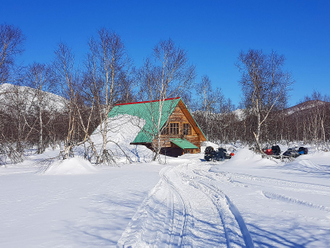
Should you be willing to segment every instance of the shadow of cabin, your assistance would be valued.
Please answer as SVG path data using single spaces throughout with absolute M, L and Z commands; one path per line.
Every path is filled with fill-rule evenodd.
M 135 138 L 130 144 L 139 145 L 143 145 L 152 150 L 159 144 L 161 145 L 160 153 L 166 155 L 176 157 L 188 153 L 199 153 L 200 151 L 201 143 L 206 140 L 205 136 L 184 103 L 180 97 L 176 98 L 165 99 L 164 101 L 159 101 L 159 100 L 118 104 L 112 109 L 108 115 L 109 118 L 121 115 L 127 115 L 136 116 L 145 121 L 143 126 L 140 126 L 140 131 Z M 160 142 L 156 139 L 159 129 L 157 128 L 159 119 L 159 114 L 161 111 L 161 119 L 159 125 L 161 131 Z

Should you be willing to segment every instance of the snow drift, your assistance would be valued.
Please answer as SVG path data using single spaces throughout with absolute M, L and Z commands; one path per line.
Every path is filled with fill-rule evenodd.
M 108 143 L 106 148 L 110 151 L 115 158 L 118 163 L 124 163 L 128 160 L 131 162 L 141 162 L 150 161 L 152 155 L 152 151 L 142 145 L 130 145 L 145 124 L 144 120 L 134 116 L 126 115 L 119 115 L 109 119 L 108 126 L 108 130 L 107 137 Z M 101 132 L 101 128 L 99 125 L 92 135 L 91 138 L 96 148 L 99 153 L 101 152 L 103 142 Z
M 75 158 L 71 158 L 64 160 L 54 162 L 45 172 L 44 174 L 49 175 L 68 175 L 83 174 L 87 174 L 94 173 L 97 171 L 95 167 L 88 161 L 83 158 L 79 157 L 73 157 Z

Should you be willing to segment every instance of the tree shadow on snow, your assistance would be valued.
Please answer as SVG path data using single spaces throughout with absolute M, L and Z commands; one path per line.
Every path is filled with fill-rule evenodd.
M 330 178 L 330 165 L 315 164 L 309 161 L 306 161 L 302 160 L 300 161 L 296 161 L 282 165 L 276 166 L 268 166 L 264 168 L 270 169 L 281 170 L 285 171 L 286 174 L 297 174 L 301 176 L 310 177 L 326 178 Z
M 305 225 L 303 226 L 296 224 L 291 219 L 291 224 L 289 228 L 284 228 L 280 223 L 278 228 L 275 226 L 268 226 L 267 229 L 261 227 L 253 224 L 247 224 L 249 230 L 252 238 L 254 242 L 255 247 L 296 247 L 294 248 L 302 247 L 326 247 L 323 245 L 330 244 L 330 230 L 326 228 L 320 228 L 320 226 Z
M 137 193 L 131 192 L 122 197 L 123 196 L 105 195 L 96 195 L 94 198 L 92 203 L 84 209 L 86 212 L 86 216 L 82 219 L 72 222 L 66 222 L 65 229 L 63 235 L 69 236 L 80 247 L 115 247 L 118 240 L 141 203 L 147 195 L 147 192 Z

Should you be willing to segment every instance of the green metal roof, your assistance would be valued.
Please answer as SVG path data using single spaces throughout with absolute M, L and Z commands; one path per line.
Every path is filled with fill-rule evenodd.
M 185 139 L 175 138 L 170 138 L 170 141 L 176 145 L 183 149 L 197 149 L 199 148 Z
M 123 104 L 118 104 L 109 112 L 108 117 L 114 117 L 118 115 L 124 115 L 126 114 L 138 117 L 147 121 L 132 143 L 150 143 L 153 139 L 157 133 L 157 129 L 156 127 L 158 122 L 160 102 L 157 100 L 155 101 L 142 102 Z M 165 124 L 169 117 L 172 113 L 174 109 L 177 105 L 181 98 L 173 98 L 171 99 L 167 99 L 161 103 L 163 104 L 161 120 L 160 125 L 160 129 Z

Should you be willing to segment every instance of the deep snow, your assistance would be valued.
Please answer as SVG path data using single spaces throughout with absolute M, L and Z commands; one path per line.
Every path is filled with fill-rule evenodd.
M 61 165 L 57 164 L 45 174 L 42 167 L 35 163 L 40 156 L 31 156 L 22 164 L 0 167 L 1 210 L 0 233 L 0 247 L 111 247 L 129 245 L 140 247 L 192 246 L 197 247 L 327 247 L 330 243 L 330 154 L 317 152 L 298 157 L 295 161 L 288 163 L 277 163 L 260 157 L 245 148 L 240 148 L 232 159 L 225 162 L 204 162 L 202 154 L 187 155 L 177 158 L 167 158 L 167 164 L 147 163 L 122 164 L 121 167 L 95 167 L 79 159 L 71 159 Z M 49 150 L 42 156 L 53 156 L 56 151 Z
M 200 161 L 201 156 L 190 155 L 184 156 L 187 160 L 183 160 L 173 167 L 165 167 L 160 173 L 161 179 L 140 207 L 119 241 L 119 245 L 143 247 L 181 246 L 194 247 L 329 247 L 330 241 L 330 153 L 316 153 L 302 156 L 290 163 L 277 163 L 254 154 L 249 150 L 245 148 L 238 150 L 236 154 L 230 161 L 209 163 Z
M 265 159 L 241 146 L 237 147 L 233 158 L 223 162 L 205 162 L 202 154 L 189 154 L 176 158 L 161 158 L 166 164 L 150 162 L 151 152 L 143 146 L 128 146 L 139 130 L 135 128 L 142 122 L 123 116 L 113 120 L 108 144 L 120 166 L 95 166 L 78 156 L 62 161 L 56 161 L 51 164 L 44 163 L 46 158 L 53 158 L 59 154 L 59 150 L 47 150 L 43 155 L 28 155 L 23 163 L 0 168 L 0 205 L 1 209 L 0 226 L 0 247 L 20 248 L 57 247 L 215 247 L 329 247 L 330 241 L 330 153 L 316 151 L 313 147 L 308 147 L 310 153 L 287 163 Z M 101 139 L 97 129 L 91 137 L 100 150 Z M 79 147 L 75 152 L 82 154 Z M 235 147 L 227 146 L 228 150 Z
M 120 168 L 116 167 L 108 167 L 92 169 L 87 173 L 88 169 L 77 162 L 78 160 L 72 159 L 70 164 L 66 163 L 68 170 L 63 170 L 64 164 L 55 168 L 46 174 L 41 174 L 38 166 L 33 164 L 33 159 L 23 165 L 10 166 L 6 168 L 0 167 L 0 187 L 1 195 L 0 204 L 1 208 L 0 227 L 0 247 L 16 248 L 27 247 L 115 247 L 117 242 L 132 216 L 149 191 L 159 180 L 158 171 L 163 167 L 157 164 L 139 164 L 125 165 Z M 84 173 L 81 173 L 81 168 L 84 168 Z

